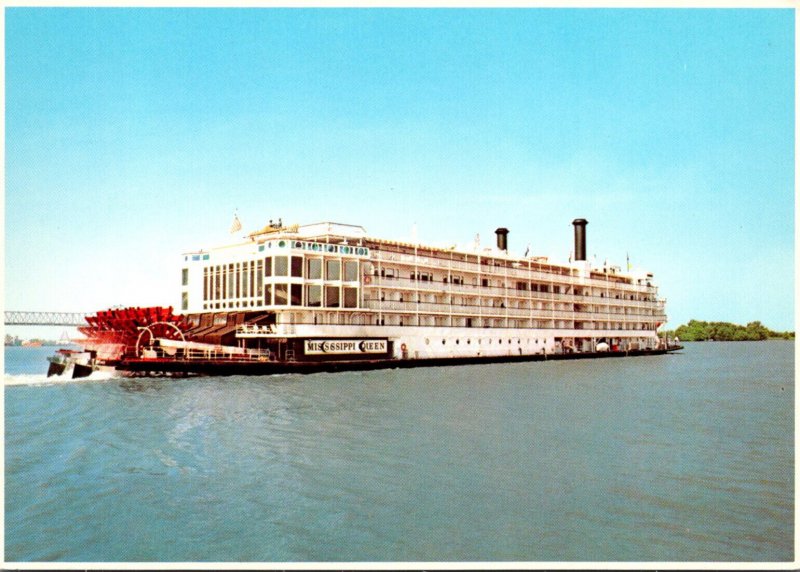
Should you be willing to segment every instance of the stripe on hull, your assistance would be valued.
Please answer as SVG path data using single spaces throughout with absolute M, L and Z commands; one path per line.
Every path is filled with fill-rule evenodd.
M 127 374 L 164 375 L 200 375 L 215 376 L 238 375 L 265 375 L 289 373 L 308 373 L 422 367 L 430 367 L 454 365 L 518 362 L 614 358 L 662 355 L 680 350 L 683 346 L 676 346 L 669 349 L 643 350 L 632 350 L 625 352 L 593 352 L 558 354 L 548 354 L 422 359 L 347 360 L 316 362 L 245 362 L 238 360 L 183 360 L 167 359 L 125 360 L 118 365 L 117 369 Z

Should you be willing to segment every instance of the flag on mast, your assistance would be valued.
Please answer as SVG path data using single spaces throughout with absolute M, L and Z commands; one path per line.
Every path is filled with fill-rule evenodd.
M 629 271 L 631 270 L 631 266 L 629 256 L 629 255 L 626 251 L 626 255 L 627 269 Z
M 230 233 L 232 234 L 239 231 L 242 228 L 240 220 L 239 221 L 238 216 L 235 212 L 234 217 L 234 219 L 230 229 Z

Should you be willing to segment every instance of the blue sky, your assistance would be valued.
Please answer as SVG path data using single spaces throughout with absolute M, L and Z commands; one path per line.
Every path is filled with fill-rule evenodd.
M 301 223 L 329 220 L 364 225 L 372 235 L 408 240 L 415 222 L 421 242 L 471 244 L 476 232 L 489 245 L 498 226 L 510 227 L 510 248 L 566 261 L 572 247 L 572 219 L 588 218 L 588 255 L 623 266 L 628 252 L 633 265 L 654 271 L 673 327 L 694 318 L 744 323 L 757 319 L 774 329 L 794 329 L 794 12 L 789 10 L 669 10 L 573 9 L 471 10 L 86 9 L 6 8 L 5 304 L 7 309 L 91 311 L 115 305 L 175 304 L 179 294 L 180 252 L 225 243 L 235 208 L 246 231 L 262 227 L 271 217 Z

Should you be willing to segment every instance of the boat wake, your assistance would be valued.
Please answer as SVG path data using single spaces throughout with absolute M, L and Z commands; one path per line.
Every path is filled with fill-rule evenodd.
M 5 374 L 4 379 L 5 386 L 31 385 L 47 385 L 107 381 L 113 379 L 122 379 L 123 377 L 118 372 L 108 371 L 95 371 L 90 376 L 81 378 L 73 378 L 70 376 L 61 376 L 55 375 L 47 377 L 45 373 L 37 374 Z

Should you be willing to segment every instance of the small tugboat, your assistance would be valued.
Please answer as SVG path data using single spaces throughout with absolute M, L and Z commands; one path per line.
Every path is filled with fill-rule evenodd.
M 92 352 L 66 349 L 58 349 L 55 355 L 48 357 L 49 365 L 47 375 L 48 378 L 54 375 L 63 376 L 67 376 L 73 379 L 87 377 L 97 368 Z

